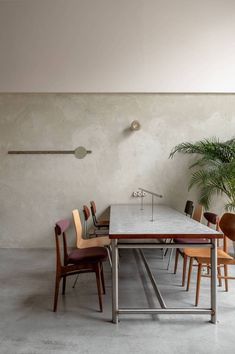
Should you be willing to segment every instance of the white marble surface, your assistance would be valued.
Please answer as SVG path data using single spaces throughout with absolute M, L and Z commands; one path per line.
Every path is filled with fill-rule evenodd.
M 165 205 L 154 205 L 154 222 L 151 221 L 152 212 L 151 205 L 144 205 L 144 210 L 140 210 L 140 205 L 120 204 L 118 205 L 111 205 L 110 224 L 110 235 L 130 235 L 130 238 L 134 238 L 135 235 L 149 235 L 158 237 L 164 235 L 206 235 L 209 237 L 215 237 L 220 233 L 192 219 Z

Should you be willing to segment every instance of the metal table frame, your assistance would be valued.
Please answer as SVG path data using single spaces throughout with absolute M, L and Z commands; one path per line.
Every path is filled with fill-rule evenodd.
M 190 244 L 190 247 L 203 248 L 207 247 L 211 249 L 211 301 L 210 308 L 171 308 L 167 307 L 148 264 L 144 254 L 143 249 L 150 248 L 161 248 L 166 247 L 166 243 L 138 243 L 138 240 L 134 243 L 127 244 L 121 243 L 121 236 L 119 240 L 119 235 L 112 235 L 111 243 L 112 251 L 112 321 L 116 324 L 118 323 L 119 315 L 128 314 L 199 314 L 204 315 L 206 314 L 210 315 L 212 324 L 216 324 L 217 320 L 217 291 L 216 287 L 217 273 L 217 240 L 214 236 L 208 243 L 194 244 Z M 161 308 L 120 308 L 119 305 L 118 271 L 118 249 L 138 249 L 142 260 L 155 292 Z M 168 248 L 179 248 L 179 245 L 172 243 L 167 245 Z M 189 247 L 189 244 L 181 244 L 180 247 Z M 162 234 L 161 239 L 167 238 Z M 205 237 L 209 237 L 208 233 Z

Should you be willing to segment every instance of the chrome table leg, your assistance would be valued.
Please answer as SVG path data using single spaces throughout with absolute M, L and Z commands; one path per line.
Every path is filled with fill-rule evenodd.
M 111 241 L 112 253 L 112 320 L 114 324 L 118 323 L 118 252 L 117 241 L 116 239 L 112 239 Z
M 114 323 L 118 323 L 118 319 L 119 315 L 134 314 L 197 314 L 204 315 L 208 314 L 211 318 L 211 322 L 216 324 L 217 318 L 216 288 L 217 272 L 217 243 L 216 239 L 209 243 L 202 243 L 190 244 L 190 247 L 195 248 L 211 248 L 211 266 L 212 270 L 211 283 L 211 303 L 210 308 L 167 308 L 165 303 L 160 293 L 152 273 L 148 266 L 144 253 L 140 251 L 141 257 L 145 264 L 146 270 L 162 308 L 119 308 L 118 299 L 118 250 L 123 248 L 126 249 L 143 249 L 162 248 L 163 244 L 148 244 L 138 243 L 122 244 L 121 242 L 117 245 L 117 240 L 113 239 L 111 242 L 112 248 L 112 260 L 113 264 L 112 271 L 112 318 Z M 171 242 L 168 246 L 169 249 L 173 249 L 178 247 L 178 245 Z M 188 247 L 188 244 L 181 244 L 182 249 Z

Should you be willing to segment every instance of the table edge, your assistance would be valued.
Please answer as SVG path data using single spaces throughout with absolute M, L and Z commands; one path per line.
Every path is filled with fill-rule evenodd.
M 142 234 L 109 234 L 109 238 L 112 239 L 161 239 L 166 238 L 170 239 L 179 238 L 183 238 L 188 239 L 186 238 L 205 239 L 203 238 L 212 239 L 222 239 L 224 234 L 220 233 L 216 234 L 214 233 L 196 234 L 192 234 L 188 233 L 190 234 Z

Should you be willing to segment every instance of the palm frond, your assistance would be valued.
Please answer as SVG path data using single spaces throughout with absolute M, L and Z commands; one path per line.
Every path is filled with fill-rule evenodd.
M 189 189 L 196 185 L 199 187 L 201 192 L 199 202 L 208 209 L 210 205 L 213 194 L 225 194 L 228 199 L 228 203 L 224 206 L 229 210 L 235 210 L 235 137 L 225 142 L 221 142 L 216 138 L 211 139 L 206 139 L 199 141 L 194 144 L 187 142 L 177 145 L 171 152 L 169 157 L 173 158 L 176 152 L 187 154 L 194 154 L 197 156 L 197 160 L 192 163 L 189 167 L 191 169 L 198 169 L 193 172 L 189 184 Z
M 209 210 L 211 202 L 212 197 L 215 191 L 215 187 L 213 186 L 202 187 L 199 199 L 199 203 L 204 206 L 205 210 Z
M 206 139 L 199 141 L 195 143 L 186 142 L 179 144 L 173 148 L 169 156 L 172 159 L 177 152 L 187 154 L 194 154 L 203 155 L 203 160 L 218 160 L 222 162 L 229 162 L 235 158 L 235 137 L 227 142 L 221 142 L 215 138 Z
M 207 179 L 208 181 L 208 173 L 206 171 L 202 170 L 197 170 L 199 171 L 194 172 L 191 177 L 188 188 L 190 190 L 194 185 L 198 185 L 200 186 L 205 185 L 206 181 Z
M 228 202 L 230 203 L 225 204 L 225 210 L 231 212 L 233 212 L 235 209 L 235 200 L 232 202 Z

